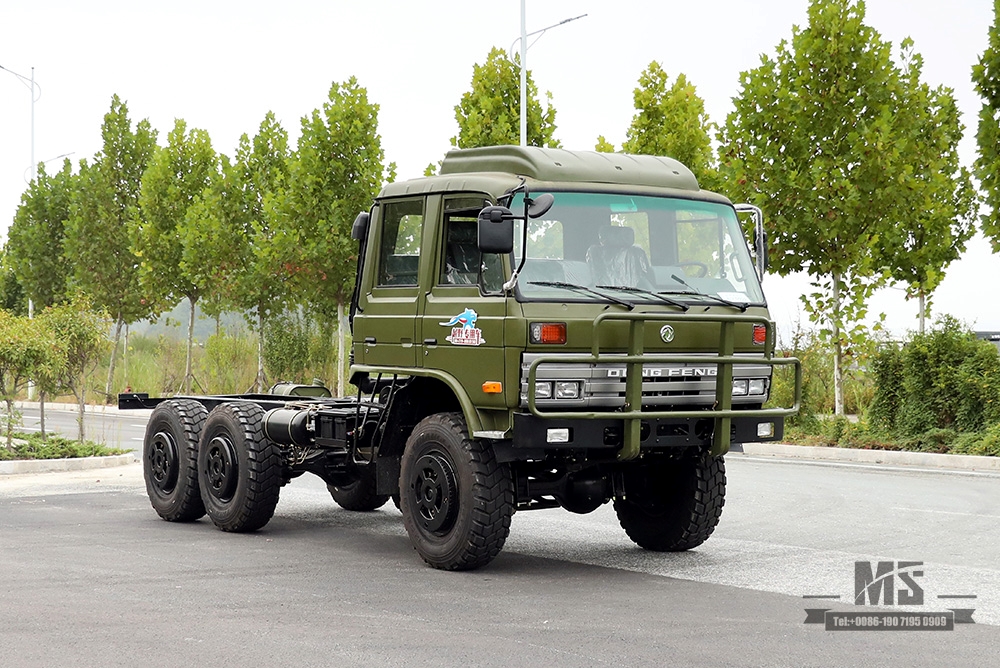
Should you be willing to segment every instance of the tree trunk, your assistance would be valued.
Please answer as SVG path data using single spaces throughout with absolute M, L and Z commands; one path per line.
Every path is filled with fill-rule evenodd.
M 40 390 L 39 399 L 40 427 L 40 433 L 43 441 L 47 440 L 45 425 L 45 412 L 44 408 L 45 404 L 45 392 Z
M 343 397 L 346 393 L 346 375 L 345 354 L 346 332 L 345 333 L 343 313 L 344 309 L 342 300 L 338 299 L 337 308 L 337 331 L 338 341 L 337 364 L 337 397 Z
M 257 375 L 255 383 L 256 392 L 260 393 L 264 391 L 264 381 L 265 383 L 263 350 L 264 342 L 264 320 L 262 310 L 259 306 L 257 310 L 258 319 L 258 340 Z
M 6 438 L 6 446 L 8 450 L 12 450 L 12 438 L 14 422 L 14 402 L 13 398 L 5 398 L 6 408 L 5 424 Z
M 840 273 L 833 273 L 833 306 L 832 333 L 834 344 L 834 382 L 835 404 L 835 415 L 844 415 L 843 388 L 843 349 L 840 328 Z
M 120 313 L 119 313 L 116 324 L 107 380 L 105 390 L 105 403 L 110 403 L 112 396 L 112 388 L 116 363 L 118 348 L 122 327 L 124 323 Z
M 86 381 L 82 373 L 79 384 L 78 399 L 78 406 L 79 410 L 78 415 L 78 441 L 82 444 L 85 438 L 85 422 L 86 388 Z
M 919 304 L 919 320 L 918 331 L 922 336 L 925 332 L 925 317 L 926 313 L 925 296 L 925 291 L 921 287 L 918 294 Z
M 186 394 L 191 395 L 192 369 L 193 335 L 195 316 L 197 297 L 189 297 L 190 311 L 188 327 L 186 363 L 184 386 Z

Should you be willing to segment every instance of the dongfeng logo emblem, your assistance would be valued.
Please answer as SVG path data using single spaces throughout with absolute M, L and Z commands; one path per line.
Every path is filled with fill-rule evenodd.
M 660 330 L 660 336 L 661 340 L 665 343 L 669 343 L 673 341 L 674 337 L 674 331 L 673 327 L 669 325 L 664 325 Z

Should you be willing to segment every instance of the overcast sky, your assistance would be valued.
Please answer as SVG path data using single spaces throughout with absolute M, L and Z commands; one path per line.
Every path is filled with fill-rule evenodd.
M 441 159 L 457 129 L 453 109 L 470 84 L 473 63 L 482 62 L 492 46 L 510 49 L 520 32 L 520 0 L 286 0 L 282 1 L 176 0 L 172 2 L 9 0 L 0 9 L 0 65 L 30 78 L 32 67 L 42 93 L 35 106 L 35 158 L 42 162 L 70 152 L 74 163 L 101 149 L 100 126 L 114 93 L 127 101 L 132 120 L 148 118 L 164 140 L 176 117 L 209 132 L 216 150 L 232 155 L 241 133 L 253 134 L 269 109 L 296 139 L 301 118 L 324 103 L 331 83 L 355 76 L 380 108 L 379 128 L 387 160 L 397 162 L 399 178 L 419 176 L 427 164 Z M 762 53 L 772 54 L 779 41 L 790 37 L 792 24 L 806 25 L 807 0 L 703 0 L 691 4 L 664 0 L 527 0 L 527 30 L 531 32 L 585 13 L 587 17 L 550 30 L 529 50 L 527 63 L 540 90 L 551 92 L 557 112 L 556 136 L 565 148 L 591 150 L 599 134 L 620 146 L 634 111 L 632 93 L 642 69 L 656 59 L 672 78 L 682 71 L 696 86 L 713 121 L 722 123 L 738 90 L 738 73 L 756 66 Z M 866 21 L 897 46 L 908 35 L 925 59 L 924 81 L 953 88 L 967 129 L 960 151 L 967 166 L 975 159 L 975 125 L 980 103 L 970 81 L 971 68 L 986 47 L 993 3 L 988 0 L 868 0 Z M 31 94 L 14 76 L 0 70 L 0 238 L 15 213 L 31 162 Z M 935 313 L 951 313 L 981 330 L 1000 330 L 1000 308 L 994 299 L 983 300 L 1000 285 L 1000 261 L 978 237 L 935 294 Z M 769 276 L 764 283 L 773 315 L 785 331 L 800 317 L 798 297 L 807 281 Z M 872 301 L 873 310 L 887 312 L 889 328 L 899 334 L 915 327 L 916 305 L 904 302 L 901 290 L 886 289 Z

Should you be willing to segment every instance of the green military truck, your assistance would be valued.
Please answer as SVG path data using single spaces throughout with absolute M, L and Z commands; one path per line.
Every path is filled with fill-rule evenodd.
M 259 530 L 273 515 L 281 487 L 307 471 L 325 480 L 336 503 L 349 510 L 371 511 L 394 499 L 415 550 L 431 567 L 455 570 L 483 567 L 502 551 L 514 511 L 561 507 L 573 513 L 589 513 L 610 501 L 629 539 L 651 551 L 680 551 L 698 546 L 711 535 L 722 513 L 726 482 L 723 457 L 733 443 L 781 439 L 784 418 L 797 410 L 801 384 L 798 360 L 774 356 L 774 335 L 760 281 L 767 263 L 761 211 L 700 189 L 690 170 L 670 158 L 506 146 L 450 151 L 438 175 L 388 184 L 353 227 L 360 254 L 351 314 L 353 337 L 351 377 L 358 397 L 332 398 L 311 386 L 283 386 L 270 394 L 153 399 L 139 394 L 121 395 L 121 407 L 153 407 L 142 455 L 147 489 L 154 509 L 167 521 L 192 521 L 207 514 L 222 531 Z M 778 364 L 795 367 L 795 406 L 764 409 Z M 745 239 L 738 213 L 753 220 L 752 244 Z

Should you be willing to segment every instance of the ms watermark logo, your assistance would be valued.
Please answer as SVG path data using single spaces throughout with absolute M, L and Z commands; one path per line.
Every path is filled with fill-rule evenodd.
M 823 623 L 827 631 L 850 630 L 880 631 L 893 630 L 931 630 L 952 631 L 955 624 L 974 623 L 972 616 L 974 609 L 964 608 L 947 608 L 941 611 L 918 609 L 925 605 L 924 564 L 920 561 L 855 561 L 854 566 L 854 605 L 887 607 L 906 606 L 907 611 L 877 612 L 838 611 L 826 608 L 806 609 L 806 624 Z M 939 600 L 969 600 L 977 598 L 972 594 L 940 594 L 935 597 Z M 829 594 L 809 594 L 802 598 L 839 600 L 842 596 Z
M 855 605 L 882 605 L 886 606 L 901 605 L 919 606 L 924 604 L 924 592 L 922 587 L 916 582 L 915 578 L 922 578 L 924 574 L 922 570 L 915 570 L 924 564 L 916 561 L 880 562 L 855 561 Z M 897 581 L 903 586 L 896 590 Z

